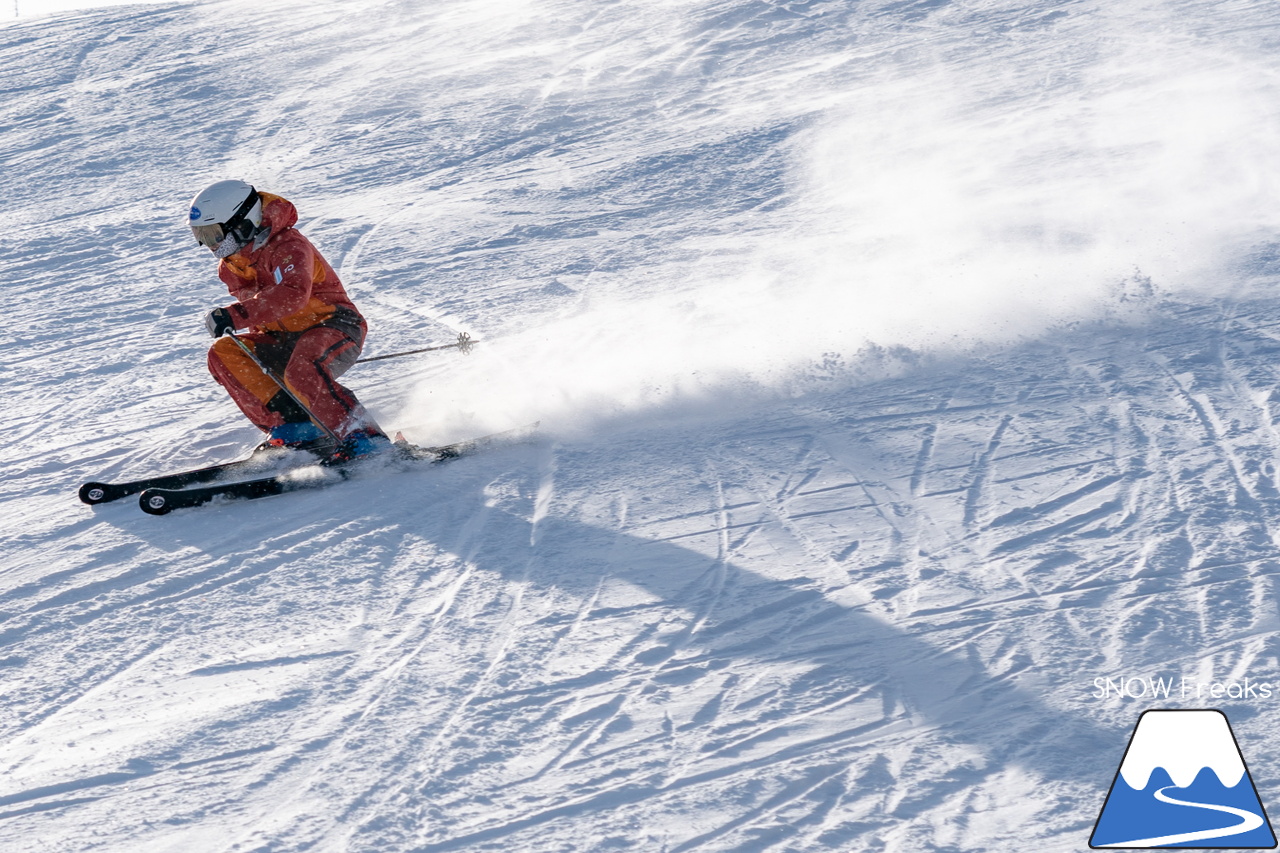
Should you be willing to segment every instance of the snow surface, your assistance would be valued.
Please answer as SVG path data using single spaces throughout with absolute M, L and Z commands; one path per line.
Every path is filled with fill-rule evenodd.
M 167 2 L 167 0 L 8 0 L 12 5 L 0 6 L 0 16 L 16 18 L 30 18 L 62 14 L 69 12 L 123 5 L 137 6 L 147 2 Z
M 1280 803 L 1278 410 L 1280 66 L 1274 2 L 840 0 L 212 2 L 103 8 L 0 25 L 0 176 L 4 446 L 0 451 L 0 849 L 30 851 L 778 850 L 958 851 L 1083 849 L 1138 715 L 1149 707 L 1223 707 L 1265 804 Z M 131 500 L 90 510 L 75 500 L 77 486 L 236 457 L 256 438 L 204 371 L 203 311 L 226 300 L 209 258 L 183 228 L 187 201 L 202 184 L 234 176 L 287 196 L 372 322 L 368 356 L 475 335 L 478 350 L 362 365 L 348 379 L 387 424 L 426 444 L 542 419 L 542 439 L 427 471 L 373 474 L 328 490 L 148 517 Z M 1097 689 L 1098 680 L 1154 676 L 1208 690 L 1250 682 L 1271 692 L 1135 698 Z

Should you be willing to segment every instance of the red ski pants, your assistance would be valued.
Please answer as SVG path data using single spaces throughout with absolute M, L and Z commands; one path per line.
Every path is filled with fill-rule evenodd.
M 357 429 L 373 424 L 353 393 L 336 380 L 356 361 L 361 346 L 341 330 L 321 326 L 298 333 L 257 333 L 236 336 L 277 376 L 282 378 L 292 394 L 309 409 L 323 425 L 342 438 Z M 227 391 L 240 410 L 259 428 L 266 431 L 285 422 L 286 418 L 276 408 L 283 400 L 279 386 L 230 339 L 223 337 L 209 349 L 208 364 L 211 374 Z M 297 408 L 286 404 L 283 409 Z

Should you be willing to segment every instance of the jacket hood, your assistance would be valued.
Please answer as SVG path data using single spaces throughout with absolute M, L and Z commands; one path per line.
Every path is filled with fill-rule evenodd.
M 239 251 L 223 260 L 232 262 L 232 266 L 243 274 L 246 264 L 251 264 L 258 253 L 270 239 L 293 227 L 298 220 L 297 210 L 293 203 L 282 197 L 267 193 L 260 192 L 262 207 L 262 217 L 259 227 L 261 236 L 245 245 Z
M 261 225 L 267 227 L 273 235 L 294 226 L 298 220 L 297 210 L 293 203 L 282 197 L 267 193 L 260 193 L 263 205 L 262 220 Z

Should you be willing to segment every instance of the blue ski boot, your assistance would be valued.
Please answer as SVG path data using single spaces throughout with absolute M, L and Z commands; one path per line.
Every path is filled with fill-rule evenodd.
M 314 423 L 308 422 L 288 422 L 272 428 L 265 439 L 256 449 L 277 448 L 320 452 L 333 447 L 333 440 Z
M 331 464 L 340 464 L 377 455 L 391 449 L 394 445 L 387 436 L 376 428 L 365 428 L 349 434 L 338 448 L 327 461 Z

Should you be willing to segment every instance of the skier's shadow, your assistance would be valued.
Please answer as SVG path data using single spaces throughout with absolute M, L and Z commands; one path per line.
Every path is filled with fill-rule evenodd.
M 921 621 L 921 634 L 886 621 L 869 610 L 832 601 L 806 576 L 774 578 L 681 544 L 691 539 L 662 539 L 654 526 L 637 532 L 594 525 L 553 511 L 531 524 L 524 505 L 506 510 L 473 486 L 489 478 L 462 466 L 431 472 L 432 488 L 393 509 L 418 475 L 351 482 L 341 486 L 350 505 L 382 507 L 374 516 L 390 541 L 393 529 L 430 542 L 486 573 L 568 593 L 584 602 L 600 598 L 584 616 L 568 608 L 545 618 L 566 626 L 575 620 L 630 620 L 608 628 L 629 637 L 622 649 L 601 655 L 593 672 L 514 689 L 493 700 L 544 702 L 595 686 L 597 695 L 627 681 L 680 686 L 736 668 L 744 661 L 778 666 L 778 694 L 763 700 L 774 703 L 769 719 L 822 717 L 822 735 L 785 735 L 748 762 L 757 769 L 788 761 L 849 761 L 919 737 L 926 754 L 939 748 L 966 762 L 966 767 L 937 770 L 931 789 L 914 791 L 913 809 L 935 805 L 992 775 L 1015 768 L 1041 783 L 1072 785 L 1062 804 L 1044 803 L 1050 813 L 1077 809 L 1081 790 L 1096 789 L 1099 807 L 1122 753 L 1127 732 L 1054 707 L 1043 695 L 986 670 L 976 650 L 961 645 L 944 648 L 935 627 Z M 177 542 L 218 560 L 212 568 L 174 582 L 173 594 L 221 578 L 238 548 L 205 528 L 189 531 L 148 518 L 129 527 L 172 548 Z M 740 736 L 717 732 L 716 712 L 673 723 L 708 727 L 708 748 L 743 757 L 757 748 L 733 746 Z M 407 569 L 394 548 L 350 568 L 353 578 Z M 241 509 L 246 524 L 272 528 L 270 499 Z M 1090 685 L 1060 683 L 1056 673 L 1043 673 L 1045 688 L 1088 690 Z M 510 474 L 512 460 L 488 456 L 494 477 Z M 1090 825 L 1097 814 L 1072 812 L 1064 819 Z M 334 511 L 333 523 L 353 522 L 346 508 Z M 702 695 L 725 698 L 712 681 Z M 612 595 L 610 584 L 639 590 Z M 672 624 L 672 605 L 688 615 Z M 983 634 L 989 642 L 996 624 Z
M 781 713 L 820 713 L 849 699 L 845 710 L 829 715 L 838 725 L 810 744 L 802 737 L 779 748 L 779 760 L 834 751 L 849 756 L 860 750 L 877 751 L 881 736 L 895 742 L 915 732 L 947 744 L 975 746 L 984 757 L 950 778 L 939 798 L 988 775 L 1016 767 L 1042 782 L 1083 784 L 1104 795 L 1125 742 L 1125 732 L 1052 707 L 1041 694 L 987 673 L 974 650 L 950 649 L 880 619 L 863 608 L 845 606 L 826 598 L 809 578 L 775 579 L 673 543 L 548 515 L 531 527 L 528 519 L 490 507 L 483 531 L 472 529 L 457 552 L 480 569 L 573 593 L 587 601 L 612 581 L 633 585 L 654 599 L 657 611 L 621 651 L 613 653 L 603 671 L 536 688 L 544 697 L 644 671 L 656 682 L 685 683 L 715 671 L 729 670 L 746 657 L 794 673 L 796 666 L 809 667 L 773 700 Z M 606 595 L 597 608 L 600 618 L 623 617 L 628 610 L 643 624 L 647 607 L 633 600 L 615 611 Z M 660 624 L 673 603 L 689 613 L 683 625 Z M 449 542 L 450 532 L 440 528 L 437 542 Z M 1079 814 L 1080 823 L 1093 822 L 1094 814 Z

